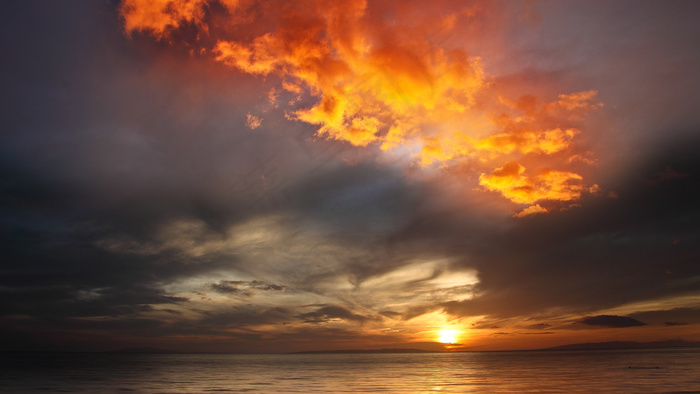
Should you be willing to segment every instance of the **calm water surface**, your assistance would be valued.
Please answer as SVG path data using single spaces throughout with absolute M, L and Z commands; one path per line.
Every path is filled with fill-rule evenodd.
M 628 393 L 651 392 L 700 392 L 700 349 L 676 350 L 555 351 L 549 352 L 490 352 L 438 354 L 339 354 L 241 355 L 201 354 L 25 353 L 5 353 L 0 355 L 0 393 L 61 392 L 109 393 L 118 392 L 163 393 L 260 392 L 268 393 L 321 392 L 457 393 L 462 392 L 621 392 Z

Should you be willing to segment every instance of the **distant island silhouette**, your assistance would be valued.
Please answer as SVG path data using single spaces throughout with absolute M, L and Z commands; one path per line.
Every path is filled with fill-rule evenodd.
M 571 344 L 553 347 L 529 350 L 530 351 L 572 350 L 601 350 L 624 349 L 674 348 L 691 348 L 700 347 L 700 342 L 696 341 L 688 341 L 681 339 L 674 339 L 674 340 L 647 342 L 625 341 L 614 341 L 594 343 L 585 343 Z M 298 351 L 289 354 L 376 354 L 385 353 L 389 354 L 394 353 L 447 353 L 474 352 L 475 350 L 460 350 L 456 351 L 444 350 L 404 349 L 406 348 L 386 348 L 382 349 L 348 349 L 326 350 Z M 480 352 L 489 350 L 476 350 Z
M 290 353 L 291 354 L 361 354 L 368 354 L 391 353 L 442 353 L 446 351 L 441 351 L 418 349 L 392 348 L 385 348 L 383 349 L 350 349 L 328 350 L 299 351 Z
M 689 341 L 681 339 L 672 339 L 674 340 L 647 342 L 625 341 L 614 341 L 591 343 L 578 343 L 546 348 L 534 349 L 523 351 L 549 351 L 582 350 L 602 350 L 625 349 L 680 348 L 700 348 L 700 341 Z M 423 353 L 448 353 L 471 352 L 489 352 L 489 350 L 459 350 L 455 351 L 445 350 L 431 350 L 412 348 L 383 348 L 381 349 L 347 349 L 317 350 L 299 351 L 287 353 L 288 354 L 400 354 Z M 174 350 L 150 347 L 137 347 L 133 348 L 125 348 L 108 351 L 108 353 L 133 353 L 156 354 L 183 353 L 193 353 Z
M 625 341 L 614 341 L 594 343 L 584 343 L 564 345 L 542 349 L 539 350 L 595 350 L 618 349 L 651 348 L 686 348 L 700 347 L 700 342 L 696 341 L 688 341 L 681 339 L 675 339 L 674 340 L 647 342 Z
M 141 353 L 156 354 L 177 353 L 181 353 L 181 352 L 165 349 L 150 347 L 135 347 L 133 348 L 125 348 L 108 351 L 108 353 Z

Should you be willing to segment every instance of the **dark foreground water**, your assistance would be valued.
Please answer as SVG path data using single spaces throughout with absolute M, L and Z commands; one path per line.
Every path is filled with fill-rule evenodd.
M 270 355 L 172 354 L 52 353 L 5 353 L 0 355 L 0 393 L 46 392 L 84 392 L 88 393 L 119 392 L 158 393 L 273 392 L 368 392 L 420 393 L 435 392 L 622 392 L 627 393 L 650 392 L 700 392 L 700 349 L 676 350 L 549 351 L 545 352 L 494 352 L 435 354 L 326 354 Z

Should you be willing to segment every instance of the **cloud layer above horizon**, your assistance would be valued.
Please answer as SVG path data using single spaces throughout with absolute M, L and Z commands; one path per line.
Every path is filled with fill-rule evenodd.
M 464 348 L 482 349 L 546 347 L 581 340 L 700 338 L 700 274 L 698 241 L 700 154 L 698 103 L 700 30 L 690 16 L 699 9 L 693 2 L 624 4 L 438 1 L 428 10 L 416 2 L 283 2 L 183 0 L 139 1 L 12 4 L 3 24 L 2 46 L 8 60 L 2 68 L 4 130 L 0 147 L 2 255 L 0 266 L 0 329 L 3 349 L 101 349 L 148 344 L 184 350 L 266 351 L 405 346 L 437 348 L 437 330 L 459 329 Z

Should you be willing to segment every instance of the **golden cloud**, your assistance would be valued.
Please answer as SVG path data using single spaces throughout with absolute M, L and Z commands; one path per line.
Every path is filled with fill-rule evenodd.
M 570 172 L 553 170 L 545 168 L 532 175 L 525 174 L 526 168 L 516 162 L 512 161 L 488 174 L 482 174 L 479 178 L 479 184 L 488 190 L 499 192 L 514 202 L 522 204 L 532 204 L 543 200 L 566 201 L 578 199 L 583 191 L 587 190 L 580 175 Z

